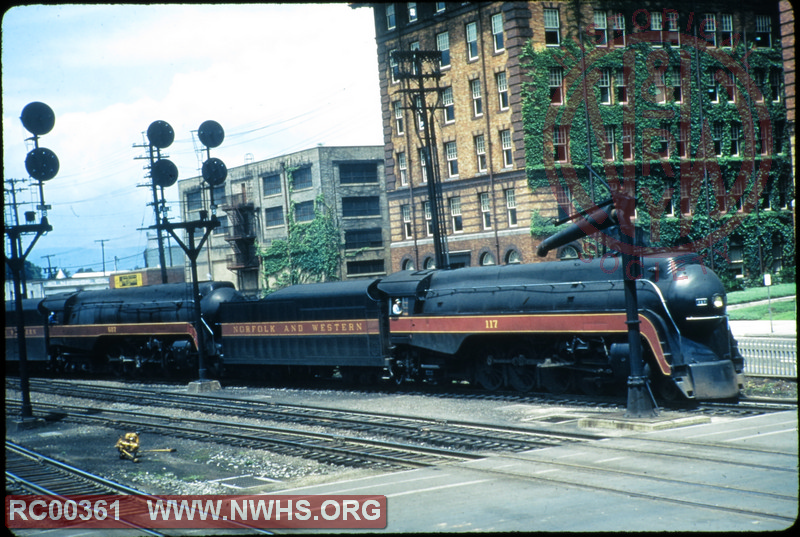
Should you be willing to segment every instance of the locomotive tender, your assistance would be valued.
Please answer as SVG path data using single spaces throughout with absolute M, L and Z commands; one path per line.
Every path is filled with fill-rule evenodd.
M 236 369 L 250 376 L 332 376 L 338 372 L 343 378 L 369 384 L 382 378 L 398 384 L 407 381 L 467 381 L 491 391 L 506 386 L 522 391 L 541 389 L 557 392 L 576 388 L 591 393 L 624 388 L 629 372 L 626 319 L 620 257 L 594 259 L 398 273 L 379 279 L 300 285 L 280 290 L 261 300 L 244 300 L 229 283 L 207 282 L 201 285 L 203 322 L 209 371 L 216 375 Z M 725 292 L 717 276 L 691 253 L 664 258 L 642 258 L 642 278 L 637 281 L 643 353 L 647 373 L 662 396 L 702 400 L 736 398 L 742 385 L 743 360 L 729 329 L 725 308 Z M 196 366 L 197 335 L 192 322 L 193 302 L 189 284 L 169 284 L 140 288 L 82 292 L 42 300 L 39 309 L 50 317 L 48 349 L 51 368 L 98 371 L 106 367 L 132 374 L 149 368 L 191 374 Z

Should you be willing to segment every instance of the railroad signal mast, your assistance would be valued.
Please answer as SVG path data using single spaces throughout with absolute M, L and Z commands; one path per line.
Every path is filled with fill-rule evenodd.
M 446 221 L 442 217 L 444 211 L 440 177 L 440 170 L 434 125 L 434 111 L 443 107 L 438 104 L 441 93 L 440 87 L 442 51 L 434 51 L 410 50 L 412 51 L 392 51 L 392 59 L 397 67 L 394 77 L 407 82 L 407 87 L 399 91 L 407 96 L 408 105 L 404 109 L 410 109 L 422 128 L 424 139 L 422 150 L 425 156 L 425 164 L 431 220 L 436 268 L 449 270 L 450 264 L 447 237 Z M 428 94 L 433 94 L 434 104 L 428 105 Z M 426 87 L 425 83 L 430 80 L 434 82 L 434 87 Z M 415 129 L 418 136 L 420 129 Z
M 219 226 L 213 194 L 214 187 L 222 185 L 227 177 L 227 168 L 221 159 L 210 157 L 210 149 L 219 146 L 224 139 L 224 130 L 217 122 L 211 120 L 203 122 L 198 131 L 198 137 L 206 148 L 207 159 L 202 166 L 202 175 L 210 190 L 211 219 L 208 218 L 208 211 L 200 211 L 200 220 L 172 224 L 165 215 L 155 229 L 165 229 L 176 241 L 185 252 L 190 261 L 194 304 L 194 319 L 198 350 L 198 382 L 208 381 L 205 360 L 205 332 L 207 328 L 202 318 L 201 309 L 201 299 L 197 269 L 197 258 L 213 229 Z M 173 171 L 171 166 L 165 164 L 159 165 L 159 162 L 172 162 L 162 159 L 155 162 L 151 169 L 154 186 L 171 186 L 177 179 L 177 168 Z M 186 230 L 188 239 L 186 243 L 175 233 L 176 228 Z M 202 239 L 195 245 L 195 232 L 203 229 Z M 157 134 L 153 137 L 158 140 Z
M 50 132 L 55 124 L 55 114 L 49 106 L 40 102 L 32 102 L 25 106 L 21 115 L 22 124 L 33 136 L 34 148 L 26 156 L 25 165 L 30 177 L 38 182 L 39 203 L 35 208 L 41 212 L 41 220 L 36 224 L 36 212 L 30 211 L 25 213 L 26 224 L 20 225 L 17 219 L 12 226 L 5 226 L 5 232 L 9 239 L 11 251 L 11 257 L 4 255 L 5 261 L 11 270 L 14 283 L 15 306 L 17 318 L 16 328 L 18 344 L 20 381 L 22 395 L 21 416 L 23 422 L 33 419 L 32 407 L 30 399 L 29 378 L 27 367 L 27 351 L 23 307 L 24 264 L 27 257 L 40 237 L 53 229 L 47 218 L 47 211 L 51 207 L 45 204 L 44 195 L 44 182 L 54 178 L 59 170 L 59 160 L 52 150 L 39 146 L 39 137 Z M 23 252 L 22 235 L 34 235 L 32 241 Z

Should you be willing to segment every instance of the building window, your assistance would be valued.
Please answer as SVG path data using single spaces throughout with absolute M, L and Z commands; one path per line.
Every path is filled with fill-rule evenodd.
M 608 105 L 611 104 L 611 75 L 610 70 L 606 69 L 600 70 L 600 76 L 598 81 L 599 95 L 600 99 L 599 100 L 600 104 L 604 104 Z
M 606 126 L 604 127 L 603 154 L 603 159 L 609 161 L 613 161 L 615 158 L 615 130 L 613 126 Z
M 438 14 L 445 12 L 446 4 L 445 2 L 436 2 L 435 5 L 435 13 Z
M 716 77 L 714 68 L 708 70 L 706 74 L 707 84 L 707 91 L 709 99 L 713 104 L 719 102 L 719 84 Z
M 491 221 L 491 209 L 489 193 L 484 192 L 479 194 L 479 199 L 480 209 L 482 217 L 482 225 L 484 230 L 489 230 L 492 228 Z
M 442 92 L 442 101 L 444 116 L 445 123 L 451 123 L 455 121 L 455 116 L 453 96 L 453 92 L 451 87 L 447 87 Z
M 511 131 L 509 130 L 504 130 L 499 132 L 500 133 L 503 156 L 503 165 L 505 168 L 509 168 L 513 166 L 513 153 Z
M 436 267 L 435 262 L 435 258 L 431 257 L 427 257 L 424 261 L 424 268 L 427 270 L 435 269 Z
M 448 165 L 448 176 L 452 178 L 458 176 L 458 172 L 457 151 L 456 142 L 445 142 L 445 149 L 446 157 Z
M 406 259 L 402 262 L 401 269 L 401 270 L 410 271 L 414 271 L 415 269 L 415 264 L 413 259 Z
M 380 216 L 380 205 L 378 196 L 366 196 L 362 197 L 342 197 L 342 215 L 344 218 L 353 217 Z
M 704 38 L 709 47 L 716 47 L 717 43 L 716 28 L 716 18 L 715 14 L 706 13 L 701 24 L 700 33 L 701 38 Z
M 389 51 L 389 57 L 390 77 L 392 83 L 398 83 L 399 65 L 394 55 L 397 49 L 393 49 Z
M 343 163 L 339 165 L 340 179 L 340 184 L 371 184 L 378 183 L 378 165 L 374 162 L 360 162 L 358 163 Z
M 658 129 L 656 133 L 656 149 L 659 157 L 664 158 L 669 158 L 669 129 L 666 124 L 662 124 L 661 128 Z
M 426 223 L 426 234 L 428 237 L 433 236 L 433 228 L 431 207 L 430 202 L 426 201 L 423 205 L 423 210 Z
M 557 162 L 566 162 L 568 154 L 568 126 L 554 126 L 553 130 L 554 160 Z
M 676 103 L 682 103 L 682 85 L 681 67 L 673 67 L 670 74 L 671 74 L 670 82 L 672 87 L 673 93 L 673 101 Z
M 478 135 L 474 137 L 474 139 L 477 158 L 477 167 L 479 172 L 485 172 L 487 168 L 487 164 L 485 144 L 485 140 L 484 135 Z
M 547 46 L 556 46 L 560 45 L 560 30 L 559 9 L 552 9 L 544 8 L 544 15 L 545 42 Z
M 733 31 L 733 18 L 732 14 L 720 14 L 720 46 L 729 48 L 733 46 L 733 40 L 734 36 Z
M 669 11 L 667 14 L 667 22 L 668 30 L 665 42 L 666 41 L 671 47 L 680 47 L 679 14 L 675 11 Z
M 386 16 L 387 30 L 391 30 L 396 27 L 396 23 L 395 4 L 387 4 L 385 12 Z
M 345 249 L 379 248 L 383 246 L 382 229 L 380 228 L 369 228 L 363 229 L 345 230 Z
M 422 184 L 427 183 L 428 179 L 427 164 L 426 151 L 424 148 L 419 150 L 419 157 L 421 168 L 421 172 Z
M 653 74 L 654 96 L 654 101 L 657 103 L 665 103 L 667 90 L 666 75 L 664 68 L 657 68 Z
M 772 37 L 771 18 L 767 15 L 756 15 L 756 35 L 755 37 L 756 47 L 763 48 L 770 48 L 772 45 Z
M 614 46 L 619 47 L 626 47 L 626 35 L 625 18 L 623 13 L 617 13 L 609 15 L 612 22 L 612 27 L 614 43 Z
M 295 222 L 306 222 L 313 221 L 315 217 L 314 205 L 314 201 L 312 199 L 311 201 L 296 203 L 295 206 Z
M 492 16 L 491 23 L 494 47 L 494 52 L 500 52 L 504 50 L 504 46 L 503 23 L 502 14 L 497 14 Z
M 712 137 L 714 148 L 714 153 L 717 157 L 722 155 L 722 144 L 723 128 L 723 123 L 718 121 L 713 123 L 712 130 Z
M 731 136 L 730 155 L 733 156 L 738 156 L 740 152 L 741 127 L 741 123 L 733 123 L 730 127 L 730 138 Z
M 402 102 L 400 101 L 393 101 L 393 108 L 395 120 L 396 135 L 404 135 L 404 124 Z
M 633 160 L 633 138 L 634 132 L 632 126 L 623 126 L 622 143 L 622 160 Z
M 353 261 L 347 263 L 347 271 L 348 275 L 357 275 L 368 274 L 383 273 L 385 272 L 384 265 L 384 260 L 379 259 L 377 260 Z
M 269 228 L 272 227 L 284 226 L 283 206 L 277 206 L 275 207 L 271 207 L 265 208 L 264 214 L 265 222 L 265 227 Z
M 678 156 L 681 158 L 688 158 L 689 134 L 689 130 L 688 125 L 680 124 L 678 132 L 677 145 Z
M 506 203 L 507 212 L 508 220 L 509 227 L 517 227 L 517 212 L 515 191 L 512 189 L 508 189 L 504 191 Z
M 480 266 L 492 266 L 496 264 L 494 255 L 490 252 L 486 252 L 482 254 L 479 259 Z
M 507 252 L 505 258 L 505 264 L 521 264 L 521 256 L 517 250 L 513 249 Z
M 764 155 L 768 155 L 772 149 L 771 138 L 771 126 L 768 122 L 764 122 L 759 125 L 759 137 L 757 141 L 759 148 L 759 154 Z
M 411 23 L 416 22 L 418 19 L 417 5 L 416 2 L 407 2 L 408 16 L 408 22 Z
M 594 11 L 594 29 L 596 40 L 596 46 L 607 46 L 608 42 L 607 20 L 605 12 L 600 12 Z
M 563 69 L 560 67 L 551 67 L 549 70 L 549 78 L 548 83 L 550 90 L 550 104 L 563 104 Z
M 499 97 L 500 110 L 505 110 L 509 108 L 509 104 L 508 89 L 507 81 L 506 72 L 501 72 L 496 75 L 497 88 Z
M 408 186 L 407 161 L 405 152 L 399 152 L 397 155 L 397 161 L 399 172 L 400 182 L 402 186 Z
M 187 192 L 186 197 L 186 203 L 187 211 L 197 211 L 203 209 L 203 205 L 202 190 L 197 190 L 195 191 Z
M 462 218 L 460 201 L 460 197 L 453 197 L 449 199 L 449 204 L 451 216 L 452 226 L 453 232 L 457 233 L 463 231 L 463 222 Z
M 442 55 L 440 64 L 441 68 L 446 68 L 450 66 L 450 57 L 449 36 L 448 32 L 444 32 L 436 35 L 436 39 L 437 45 L 437 50 L 441 52 Z
M 418 94 L 415 98 L 415 102 L 416 114 L 417 118 L 418 130 L 420 131 L 424 130 L 425 126 L 426 116 L 423 110 L 422 99 Z
M 477 27 L 477 23 L 471 22 L 466 25 L 466 38 L 467 44 L 468 60 L 472 61 L 478 58 L 478 50 Z
M 773 69 L 770 73 L 770 88 L 771 98 L 773 102 L 780 102 L 781 98 L 781 73 L 778 69 Z
M 409 205 L 401 205 L 401 211 L 403 223 L 403 235 L 404 239 L 411 239 L 413 236 L 413 232 L 411 212 Z
M 650 30 L 654 33 L 653 37 L 652 42 L 656 44 L 660 44 L 664 42 L 662 13 L 654 10 L 650 12 Z
M 754 69 L 752 72 L 752 81 L 753 87 L 751 91 L 751 96 L 755 102 L 764 102 L 764 93 L 765 71 L 762 69 Z
M 281 176 L 278 174 L 270 174 L 262 177 L 263 195 L 268 196 L 279 194 L 281 193 Z
M 470 82 L 472 96 L 474 117 L 483 116 L 482 103 L 481 83 L 479 79 L 475 79 Z
M 615 73 L 616 101 L 617 103 L 624 104 L 628 102 L 627 93 L 627 86 L 625 78 L 625 74 L 624 69 L 617 69 Z
M 313 185 L 312 180 L 311 167 L 307 166 L 296 170 L 292 174 L 292 186 L 295 191 L 311 188 Z

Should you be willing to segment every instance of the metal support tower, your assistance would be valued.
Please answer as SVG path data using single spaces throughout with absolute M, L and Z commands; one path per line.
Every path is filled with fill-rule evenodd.
M 436 268 L 443 269 L 450 269 L 446 221 L 441 217 L 444 213 L 444 205 L 441 189 L 440 170 L 434 124 L 435 110 L 443 108 L 438 104 L 440 93 L 439 81 L 441 77 L 440 65 L 442 57 L 441 51 L 429 51 L 413 50 L 411 51 L 393 51 L 392 56 L 397 65 L 396 78 L 407 82 L 407 87 L 399 91 L 405 94 L 410 104 L 405 108 L 413 111 L 416 119 L 422 122 L 426 171 L 429 202 L 430 206 Z M 434 80 L 434 87 L 425 87 L 425 81 Z M 433 94 L 434 104 L 428 105 L 428 94 Z

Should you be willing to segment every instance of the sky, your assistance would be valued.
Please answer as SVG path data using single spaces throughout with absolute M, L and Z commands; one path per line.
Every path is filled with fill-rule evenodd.
M 117 255 L 120 270 L 143 266 L 142 253 L 147 245 L 145 228 L 154 224 L 151 189 L 138 186 L 148 183 L 145 156 L 146 130 L 155 119 L 172 125 L 176 141 L 162 152 L 179 167 L 179 180 L 201 175 L 192 135 L 206 119 L 218 122 L 225 131 L 224 142 L 210 153 L 231 168 L 243 165 L 248 154 L 258 161 L 321 145 L 383 145 L 376 47 L 371 8 L 352 9 L 345 3 L 322 4 L 48 5 L 15 6 L 5 11 L 2 22 L 3 179 L 29 179 L 24 160 L 33 143 L 19 118 L 24 107 L 35 100 L 48 104 L 55 113 L 54 129 L 39 138 L 39 146 L 53 150 L 59 159 L 59 173 L 43 185 L 48 219 L 54 229 L 39 240 L 27 260 L 47 268 L 46 255 L 51 254 L 50 263 L 74 271 L 85 267 L 102 268 L 101 239 L 109 271 Z M 38 201 L 37 187 L 17 194 L 21 211 L 31 210 Z M 173 221 L 179 216 L 177 184 L 165 190 Z M 91 258 L 75 262 L 77 254 Z

